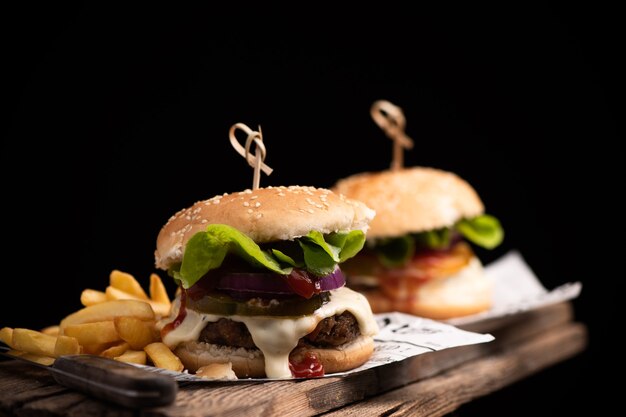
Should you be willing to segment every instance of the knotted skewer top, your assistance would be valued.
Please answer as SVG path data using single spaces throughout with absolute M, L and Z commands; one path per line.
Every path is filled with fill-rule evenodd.
M 262 170 L 266 175 L 270 175 L 274 170 L 263 162 L 266 156 L 267 152 L 263 142 L 262 132 L 260 125 L 258 131 L 254 131 L 246 125 L 242 123 L 236 123 L 229 129 L 229 137 L 231 144 L 238 153 L 245 158 L 249 165 L 254 169 L 253 180 L 253 189 L 258 189 L 260 182 L 260 171 Z M 244 131 L 248 135 L 245 142 L 245 147 L 242 147 L 236 136 L 237 129 Z M 255 144 L 254 154 L 251 154 L 250 149 L 253 143 Z
M 403 166 L 403 149 L 411 149 L 413 146 L 413 140 L 405 134 L 406 119 L 401 108 L 385 100 L 379 100 L 374 102 L 371 108 L 370 113 L 373 119 L 376 123 L 393 142 L 393 157 L 391 165 L 391 170 L 400 170 Z

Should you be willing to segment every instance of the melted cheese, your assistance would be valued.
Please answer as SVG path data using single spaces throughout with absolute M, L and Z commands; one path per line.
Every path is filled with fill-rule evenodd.
M 221 318 L 225 318 L 244 323 L 248 329 L 255 344 L 263 354 L 265 359 L 265 372 L 268 378 L 288 378 L 292 376 L 289 367 L 289 354 L 297 346 L 299 339 L 313 331 L 319 322 L 326 318 L 348 311 L 356 318 L 362 335 L 373 336 L 378 332 L 378 326 L 373 317 L 369 304 L 364 296 L 345 287 L 330 292 L 330 301 L 315 311 L 312 315 L 300 317 L 250 316 L 227 316 L 201 313 L 187 308 L 187 316 L 178 327 L 164 336 L 163 342 L 173 349 L 180 343 L 197 340 L 202 330 L 208 322 L 215 322 Z M 176 316 L 180 307 L 178 299 L 170 318 L 160 323 L 161 328 L 173 320 Z

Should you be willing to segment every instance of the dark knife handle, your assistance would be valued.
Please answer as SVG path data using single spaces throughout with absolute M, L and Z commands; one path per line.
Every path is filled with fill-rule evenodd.
M 60 384 L 83 392 L 98 398 L 131 408 L 138 408 L 160 406 L 172 403 L 175 399 L 178 388 L 176 381 L 169 376 L 147 371 L 129 364 L 98 356 L 81 354 L 64 356 L 59 357 L 50 369 L 56 381 Z

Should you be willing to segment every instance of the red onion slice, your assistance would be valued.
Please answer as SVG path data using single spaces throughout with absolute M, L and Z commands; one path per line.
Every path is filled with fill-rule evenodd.
M 345 277 L 341 269 L 337 267 L 334 272 L 319 279 L 320 283 L 320 289 L 323 291 L 328 291 L 343 287 L 346 282 Z
M 318 277 L 311 274 L 304 270 L 294 269 L 291 274 L 285 276 L 273 273 L 229 273 L 218 278 L 215 288 L 234 292 L 256 294 L 262 298 L 264 294 L 275 295 L 288 295 L 297 294 L 308 299 L 313 295 L 321 292 L 333 290 L 341 287 L 345 285 L 345 277 L 340 268 L 336 268 L 334 272 L 323 277 Z

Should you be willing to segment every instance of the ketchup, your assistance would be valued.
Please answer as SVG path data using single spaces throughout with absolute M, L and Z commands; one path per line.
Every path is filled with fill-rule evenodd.
M 314 294 L 319 294 L 321 291 L 321 285 L 319 280 L 313 280 L 307 271 L 294 268 L 290 274 L 285 277 L 287 283 L 293 292 L 309 300 Z
M 185 318 L 187 314 L 186 307 L 187 296 L 187 292 L 185 289 L 181 289 L 180 306 L 178 314 L 174 320 L 166 325 L 161 329 L 161 337 L 162 339 L 171 331 L 175 329 L 182 323 Z
M 294 378 L 298 378 L 321 377 L 325 375 L 323 366 L 320 362 L 316 354 L 312 352 L 307 352 L 301 362 L 295 363 L 290 360 L 289 363 L 289 367 Z

